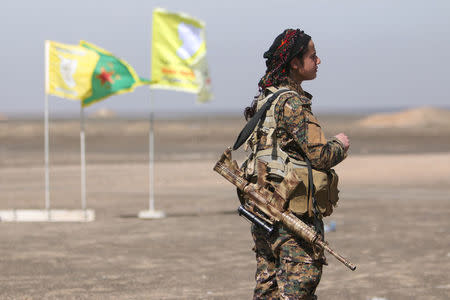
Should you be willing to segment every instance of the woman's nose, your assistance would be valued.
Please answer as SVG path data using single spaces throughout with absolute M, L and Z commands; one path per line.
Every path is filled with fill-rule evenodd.
M 318 56 L 317 59 L 317 63 L 316 61 L 317 65 L 321 64 L 321 60 Z

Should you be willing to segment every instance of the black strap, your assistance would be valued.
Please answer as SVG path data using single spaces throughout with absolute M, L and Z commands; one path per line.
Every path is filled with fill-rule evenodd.
M 289 91 L 288 89 L 280 89 L 271 96 L 266 102 L 257 112 L 247 123 L 238 136 L 236 141 L 233 146 L 233 150 L 237 150 L 248 138 L 251 135 L 259 121 L 265 117 L 265 112 L 269 109 L 273 102 L 280 94 L 284 92 Z
M 313 202 L 313 206 L 312 210 L 315 216 L 317 217 L 318 210 L 316 200 L 314 196 L 315 192 L 314 182 L 313 181 L 312 166 L 311 162 L 307 156 L 301 148 L 300 152 L 304 159 L 307 165 L 308 171 L 308 181 L 307 202 L 307 208 L 308 212 L 310 210 L 309 203 L 309 198 L 312 197 Z

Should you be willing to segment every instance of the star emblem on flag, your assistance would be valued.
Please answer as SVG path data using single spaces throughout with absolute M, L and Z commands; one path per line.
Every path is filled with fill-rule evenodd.
M 114 83 L 114 80 L 112 76 L 115 73 L 114 70 L 110 71 L 106 71 L 105 68 L 102 67 L 101 69 L 101 73 L 95 77 L 98 78 L 101 82 L 102 87 L 105 83 L 109 83 L 110 85 Z

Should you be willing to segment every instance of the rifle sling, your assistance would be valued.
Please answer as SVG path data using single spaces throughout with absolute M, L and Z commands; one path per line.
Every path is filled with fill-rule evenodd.
M 290 90 L 286 89 L 280 89 L 271 96 L 266 102 L 246 124 L 239 134 L 236 141 L 233 146 L 233 150 L 237 150 L 248 138 L 251 135 L 255 128 L 257 124 L 265 118 L 266 112 L 270 107 L 275 99 L 282 93 Z

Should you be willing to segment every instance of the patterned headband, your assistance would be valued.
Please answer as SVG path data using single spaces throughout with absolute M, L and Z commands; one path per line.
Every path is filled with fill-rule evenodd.
M 266 73 L 261 79 L 258 85 L 262 90 L 269 86 L 280 84 L 281 82 L 286 81 L 288 76 L 287 67 L 289 62 L 306 48 L 311 38 L 309 35 L 298 29 L 287 29 L 277 37 L 267 52 L 265 52 L 263 56 L 266 60 L 266 64 L 267 68 Z

